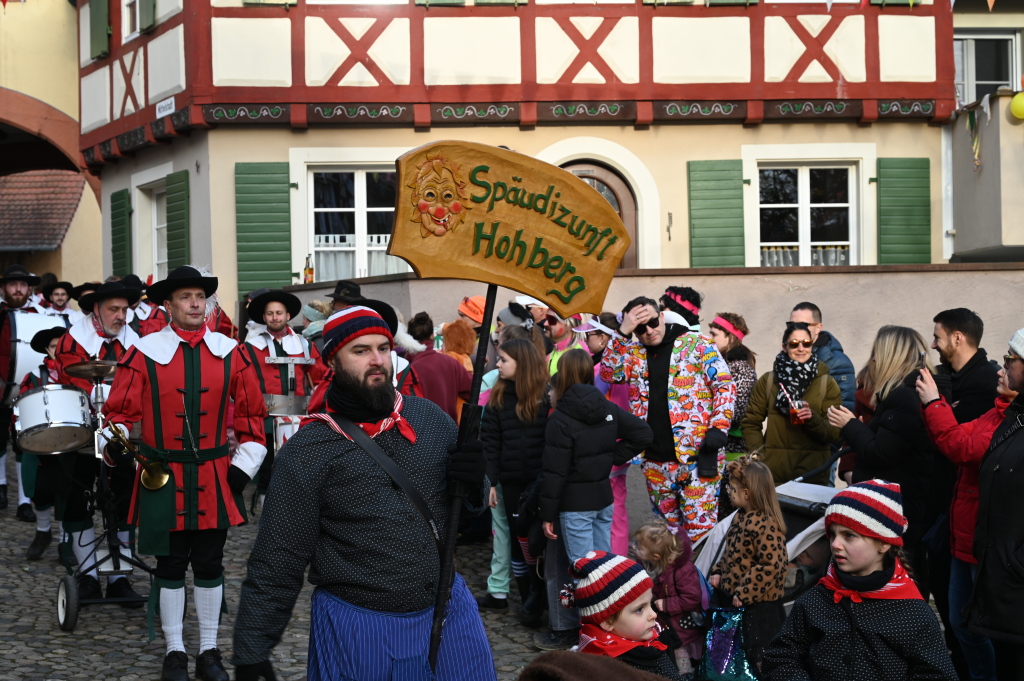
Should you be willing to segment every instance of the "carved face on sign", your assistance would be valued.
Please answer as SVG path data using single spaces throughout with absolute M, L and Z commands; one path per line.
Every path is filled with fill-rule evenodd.
M 422 237 L 442 236 L 456 229 L 465 219 L 466 203 L 467 199 L 465 181 L 461 178 L 459 166 L 438 155 L 428 155 L 427 159 L 418 168 L 415 179 L 409 185 L 413 190 L 411 197 L 415 209 L 412 220 L 420 223 Z

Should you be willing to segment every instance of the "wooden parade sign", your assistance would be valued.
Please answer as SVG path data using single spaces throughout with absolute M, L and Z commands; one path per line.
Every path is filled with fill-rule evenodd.
M 562 169 L 513 151 L 465 141 L 441 141 L 414 149 L 396 160 L 399 184 L 394 221 L 387 253 L 407 260 L 421 278 L 457 278 L 500 285 L 538 298 L 564 317 L 580 312 L 599 313 L 612 278 L 631 241 L 617 213 L 603 196 L 584 181 Z

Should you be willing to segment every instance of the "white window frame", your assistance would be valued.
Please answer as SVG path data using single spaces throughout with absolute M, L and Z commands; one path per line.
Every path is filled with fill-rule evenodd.
M 352 251 L 355 255 L 355 267 L 354 278 L 361 278 L 369 276 L 369 251 L 386 251 L 386 246 L 369 244 L 370 236 L 367 230 L 367 214 L 371 212 L 393 212 L 395 207 L 368 207 L 366 190 L 367 174 L 375 172 L 395 172 L 394 163 L 387 165 L 354 167 L 346 165 L 307 165 L 309 228 L 312 253 L 325 250 Z M 315 182 L 314 175 L 321 173 L 354 173 L 354 207 L 350 209 L 315 209 Z M 315 242 L 315 222 L 316 214 L 326 212 L 354 213 L 354 230 L 355 246 L 351 248 L 345 247 L 317 249 Z M 318 280 L 314 271 L 314 281 Z
M 798 212 L 798 240 L 794 242 L 761 242 L 759 233 L 759 248 L 778 246 L 785 247 L 797 247 L 799 261 L 796 266 L 812 266 L 812 246 L 844 245 L 849 247 L 849 264 L 856 264 L 858 227 L 860 223 L 858 212 L 857 193 L 857 178 L 859 170 L 856 164 L 845 162 L 835 162 L 766 162 L 758 165 L 758 170 L 777 169 L 796 169 L 798 173 L 798 204 L 761 204 L 759 195 L 759 210 L 763 207 L 796 208 Z M 849 240 L 840 242 L 811 242 L 811 209 L 816 207 L 844 207 L 849 209 Z M 815 204 L 810 201 L 810 170 L 819 168 L 848 170 L 848 203 Z
M 168 261 L 168 257 L 166 245 L 167 224 L 166 187 L 165 183 L 161 183 L 161 185 L 149 188 L 152 208 L 152 261 L 153 265 L 152 272 L 155 281 L 165 278 L 160 274 L 159 268 L 162 263 L 166 268 Z M 161 195 L 164 201 L 164 222 L 161 226 L 158 217 L 158 206 Z M 162 228 L 165 238 L 165 245 L 162 261 L 159 245 L 159 233 Z
M 964 101 L 959 102 L 960 106 L 972 103 L 981 98 L 977 96 L 977 81 L 975 77 L 975 40 L 1006 40 L 1010 42 L 1009 51 L 1010 66 L 1008 86 L 1015 89 L 1021 78 L 1020 49 L 1020 32 L 1015 30 L 983 30 L 959 29 L 954 32 L 954 41 L 965 40 L 963 57 L 964 75 L 963 81 L 954 81 L 956 85 L 963 82 L 964 92 Z
M 122 45 L 140 36 L 140 25 L 141 19 L 139 9 L 139 0 L 122 0 L 121 6 L 122 28 Z M 133 32 L 130 28 L 129 21 L 133 14 L 135 18 L 136 27 Z
M 759 171 L 760 167 L 793 165 L 802 166 L 852 166 L 850 206 L 851 213 L 850 236 L 851 247 L 850 265 L 877 265 L 877 203 L 876 194 L 871 184 L 877 169 L 877 146 L 873 143 L 849 144 L 740 145 L 744 183 L 744 240 L 745 266 L 750 267 L 761 267 Z M 807 264 L 810 265 L 810 253 L 807 249 Z M 800 258 L 803 266 L 803 250 Z

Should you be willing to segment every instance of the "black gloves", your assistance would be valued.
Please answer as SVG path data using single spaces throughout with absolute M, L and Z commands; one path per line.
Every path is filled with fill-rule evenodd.
M 466 498 L 478 491 L 482 484 L 485 476 L 486 466 L 486 459 L 483 452 L 483 444 L 478 440 L 473 440 L 463 444 L 450 454 L 448 464 L 448 490 L 451 495 Z
M 703 478 L 714 478 L 718 476 L 718 453 L 727 443 L 728 437 L 726 433 L 716 428 L 708 428 L 705 437 L 697 456 L 698 477 Z
M 237 466 L 230 465 L 227 476 L 229 486 L 234 493 L 241 494 L 251 480 L 249 476 Z
M 236 681 L 259 681 L 259 679 L 265 679 L 268 681 L 276 681 L 276 677 L 270 660 L 266 660 L 257 664 L 237 665 L 235 669 L 235 677 Z M 249 476 L 245 476 L 247 480 Z M 246 474 L 242 473 L 243 477 Z

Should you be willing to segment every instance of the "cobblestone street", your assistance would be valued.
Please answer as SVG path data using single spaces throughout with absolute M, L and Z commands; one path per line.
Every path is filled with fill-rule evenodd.
M 165 651 L 157 622 L 158 639 L 149 643 L 145 609 L 129 610 L 113 605 L 83 606 L 74 632 L 60 631 L 56 616 L 56 594 L 64 570 L 56 561 L 56 536 L 42 561 L 28 562 L 24 554 L 34 535 L 36 524 L 17 521 L 14 514 L 17 506 L 17 477 L 12 454 L 7 465 L 9 507 L 0 517 L 0 671 L 2 681 L 61 681 L 83 679 L 130 681 L 159 678 L 160 665 Z M 500 681 L 514 680 L 522 668 L 539 653 L 531 644 L 534 631 L 517 622 L 518 598 L 514 593 L 508 613 L 483 613 L 483 618 L 494 653 Z M 225 554 L 225 590 L 229 611 L 221 624 L 219 646 L 226 660 L 230 658 L 232 629 L 246 561 L 259 524 L 253 523 L 230 531 Z M 311 587 L 307 584 L 300 596 L 285 636 L 272 655 L 279 678 L 291 681 L 305 680 Z M 459 568 L 474 594 L 483 594 L 489 569 L 490 542 L 460 547 L 458 554 Z M 193 671 L 199 628 L 190 595 L 185 624 L 185 641 Z M 133 581 L 137 592 L 148 594 L 148 577 L 137 570 Z

